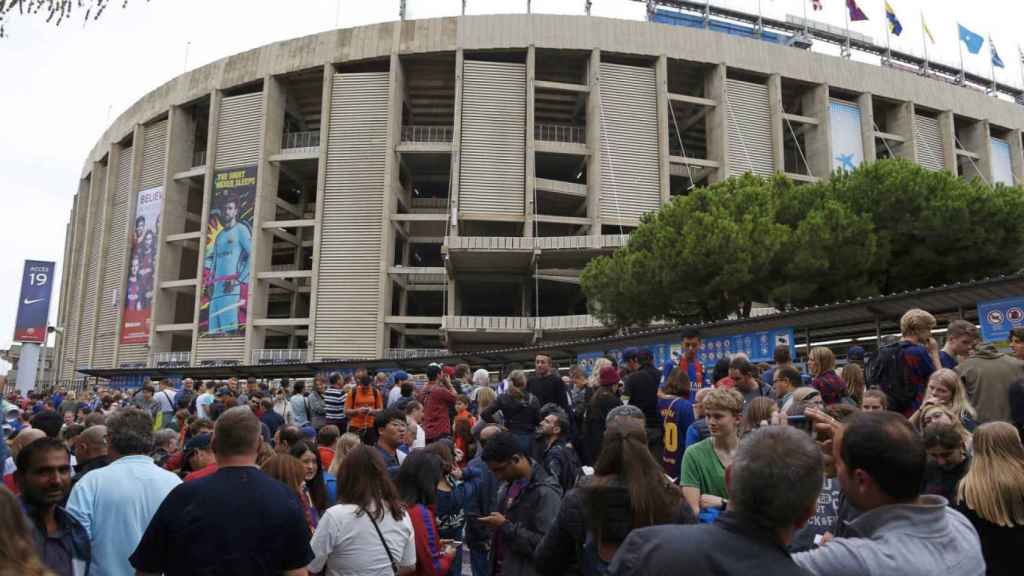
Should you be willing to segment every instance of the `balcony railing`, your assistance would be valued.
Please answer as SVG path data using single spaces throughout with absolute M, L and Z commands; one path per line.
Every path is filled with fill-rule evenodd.
M 305 362 L 308 358 L 308 349 L 258 349 L 251 352 L 251 363 L 256 365 L 277 364 Z
M 191 366 L 191 351 L 178 351 L 176 352 L 159 352 L 153 354 L 153 362 L 156 367 L 166 367 Z
M 199 151 L 194 151 L 192 156 L 191 167 L 195 168 L 196 167 L 203 166 L 206 164 L 207 150 L 197 150 Z
M 282 144 L 282 150 L 287 150 L 291 151 L 304 150 L 311 151 L 317 149 L 320 145 L 320 130 L 310 130 L 312 131 L 290 132 L 285 132 Z
M 569 143 L 585 143 L 586 139 L 584 126 L 549 124 L 535 124 L 535 140 Z
M 406 142 L 437 143 L 448 143 L 452 142 L 453 136 L 453 128 L 449 126 L 402 126 L 401 141 Z
M 413 349 L 400 348 L 396 349 L 385 349 L 384 354 L 384 359 L 396 360 L 425 358 L 445 356 L 449 355 L 449 349 Z

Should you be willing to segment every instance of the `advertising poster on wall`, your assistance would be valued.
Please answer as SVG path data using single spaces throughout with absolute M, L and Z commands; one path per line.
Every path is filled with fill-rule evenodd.
M 23 276 L 17 310 L 14 340 L 23 343 L 42 343 L 46 340 L 55 262 L 26 260 L 24 264 Z
M 125 293 L 120 340 L 121 344 L 147 344 L 151 326 L 152 299 L 154 294 L 154 276 L 163 192 L 162 186 L 138 191 L 135 216 L 131 223 L 132 229 L 127 284 Z
M 247 303 L 249 287 L 253 213 L 256 188 L 257 166 L 217 170 L 214 176 L 213 193 L 207 226 L 207 238 L 204 254 L 199 330 L 201 336 L 244 336 L 247 313 Z

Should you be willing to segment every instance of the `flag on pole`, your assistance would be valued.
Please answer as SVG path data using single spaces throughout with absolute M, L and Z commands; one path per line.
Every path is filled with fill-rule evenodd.
M 812 0 L 812 6 L 813 10 L 818 11 L 822 10 L 823 8 L 822 0 Z
M 990 35 L 989 43 L 991 54 L 992 62 L 993 66 L 1001 68 L 1005 68 L 1005 64 L 999 55 L 992 39 Z
M 885 2 L 885 10 L 890 32 L 894 35 L 900 36 L 903 30 L 903 27 L 901 23 L 898 19 L 892 7 L 887 0 Z
M 933 36 L 924 18 L 922 12 L 922 24 L 923 30 L 930 42 L 934 45 L 935 41 Z
M 856 0 L 847 0 L 846 4 L 849 11 L 850 21 L 854 22 L 859 21 L 866 21 L 870 19 L 867 16 L 856 3 Z
M 959 39 L 966 44 L 968 51 L 972 54 L 978 54 L 984 44 L 984 39 L 979 35 L 969 30 L 958 23 L 959 35 Z

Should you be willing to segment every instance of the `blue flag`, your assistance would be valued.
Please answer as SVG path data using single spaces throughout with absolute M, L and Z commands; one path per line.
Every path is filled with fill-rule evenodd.
M 983 37 L 958 24 L 960 40 L 966 44 L 968 51 L 972 54 L 978 54 L 980 51 L 984 43 Z
M 888 21 L 890 32 L 896 36 L 900 36 L 903 30 L 902 24 L 898 19 L 892 6 L 886 0 L 885 7 L 886 17 Z
M 991 53 L 992 63 L 995 67 L 1005 68 L 1005 65 L 998 53 L 993 41 L 990 36 L 989 41 L 990 49 Z

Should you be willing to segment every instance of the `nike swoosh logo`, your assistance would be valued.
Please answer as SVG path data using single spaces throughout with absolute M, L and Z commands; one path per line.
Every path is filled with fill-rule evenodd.
M 30 300 L 26 298 L 23 302 L 26 305 L 32 304 L 43 301 L 45 299 L 40 298 L 38 299 Z

